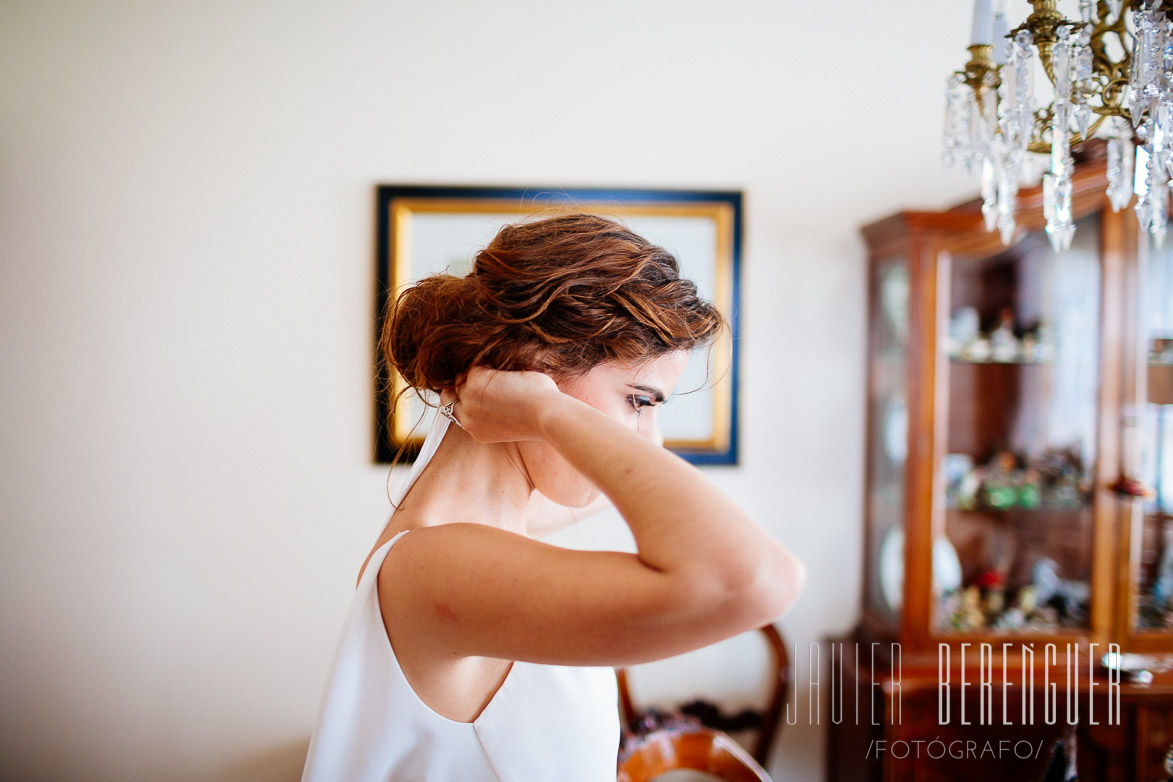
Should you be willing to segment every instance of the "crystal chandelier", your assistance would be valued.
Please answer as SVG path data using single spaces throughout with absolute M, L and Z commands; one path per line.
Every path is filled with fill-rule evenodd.
M 1033 10 L 1022 25 L 1010 30 L 1004 0 L 975 0 L 969 63 L 947 81 L 944 156 L 947 163 L 979 174 L 987 231 L 999 227 L 1003 243 L 1008 245 L 1014 232 L 1018 185 L 1029 177 L 1031 153 L 1050 154 L 1050 169 L 1042 176 L 1047 238 L 1056 251 L 1069 249 L 1075 230 L 1072 217 L 1072 146 L 1095 136 L 1107 137 L 1108 195 L 1113 210 L 1120 211 L 1137 195 L 1135 210 L 1141 224 L 1160 246 L 1167 230 L 1173 152 L 1173 0 L 1099 0 L 1079 0 L 1080 21 L 1069 21 L 1056 10 L 1058 0 L 1030 0 Z M 1037 106 L 1034 96 L 1034 52 L 1054 91 Z

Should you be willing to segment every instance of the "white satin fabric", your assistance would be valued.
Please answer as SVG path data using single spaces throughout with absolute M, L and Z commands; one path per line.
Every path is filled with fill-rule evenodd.
M 611 668 L 581 668 L 514 662 L 506 680 L 474 722 L 455 722 L 438 714 L 420 700 L 403 675 L 386 634 L 379 605 L 376 577 L 391 547 L 406 533 L 401 533 L 375 550 L 359 583 L 346 618 L 302 778 L 303 782 L 546 782 L 610 782 L 615 779 L 619 731 L 615 677 Z M 397 506 L 434 454 L 449 425 L 444 417 L 437 415 L 404 488 L 393 498 Z

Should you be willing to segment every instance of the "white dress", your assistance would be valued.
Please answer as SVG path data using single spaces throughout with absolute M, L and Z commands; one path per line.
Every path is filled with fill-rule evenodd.
M 514 662 L 506 679 L 474 722 L 456 722 L 438 714 L 420 700 L 405 678 L 386 635 L 378 599 L 377 575 L 390 549 L 404 532 L 377 548 L 366 567 L 347 614 L 302 778 L 303 782 L 477 782 L 484 780 L 507 782 L 611 782 L 616 776 L 616 757 L 620 735 L 615 678 L 612 668 L 582 668 Z M 394 500 L 397 505 L 429 461 L 448 427 L 447 420 L 437 415 L 405 487 Z

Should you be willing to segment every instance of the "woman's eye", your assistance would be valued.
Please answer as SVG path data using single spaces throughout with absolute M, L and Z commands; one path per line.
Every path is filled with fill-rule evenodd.
M 638 413 L 642 408 L 654 406 L 655 400 L 649 396 L 635 395 L 631 395 L 629 398 L 631 404 L 634 410 Z

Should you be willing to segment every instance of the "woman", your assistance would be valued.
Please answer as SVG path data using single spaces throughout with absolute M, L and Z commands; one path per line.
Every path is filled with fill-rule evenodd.
M 582 780 L 614 780 L 619 733 L 612 667 L 657 659 L 700 647 L 776 619 L 796 598 L 805 579 L 802 565 L 691 465 L 659 446 L 656 415 L 680 377 L 690 350 L 714 339 L 724 322 L 680 275 L 675 258 L 615 222 L 596 216 L 572 214 L 506 226 L 479 256 L 467 278 L 436 274 L 404 292 L 389 310 L 381 343 L 385 360 L 415 388 L 439 393 L 442 406 L 411 473 L 408 489 L 364 565 L 304 774 L 305 781 L 424 780 L 431 782 Z M 568 551 L 532 539 L 535 510 L 548 500 L 573 509 L 589 505 L 601 494 L 614 503 L 633 533 L 638 554 Z

